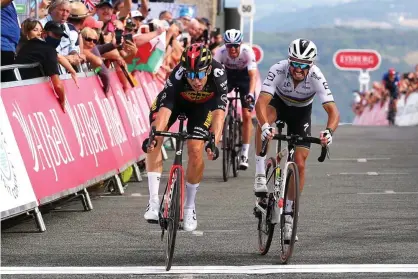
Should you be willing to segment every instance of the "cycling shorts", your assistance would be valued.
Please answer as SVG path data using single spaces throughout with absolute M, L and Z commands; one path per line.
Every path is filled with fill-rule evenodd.
M 200 104 L 188 102 L 179 98 L 173 107 L 171 115 L 168 122 L 168 130 L 175 123 L 179 115 L 183 113 L 188 118 L 187 123 L 187 132 L 194 135 L 201 136 L 208 136 L 212 120 L 212 113 L 211 107 L 204 103 Z M 165 107 L 161 105 L 161 99 L 164 93 L 163 90 L 157 97 L 151 107 L 149 117 L 150 124 L 155 121 L 158 112 L 161 107 Z
M 238 87 L 239 88 L 241 104 L 242 108 L 249 108 L 249 107 L 246 101 L 246 96 L 249 92 L 250 88 L 250 79 L 247 68 L 243 69 L 245 70 L 230 69 L 226 69 L 228 81 L 228 90 L 229 92 Z
M 276 109 L 277 117 L 276 121 L 279 120 L 284 121 L 287 125 L 287 134 L 296 134 L 305 137 L 311 135 L 311 122 L 312 104 L 302 107 L 287 106 L 276 94 L 270 102 L 269 105 Z M 295 145 L 309 149 L 310 149 L 310 143 L 302 142 Z

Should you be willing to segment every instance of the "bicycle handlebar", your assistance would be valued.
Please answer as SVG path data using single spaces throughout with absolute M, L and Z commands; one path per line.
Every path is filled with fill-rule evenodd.
M 275 134 L 273 137 L 274 140 L 278 140 L 290 142 L 290 143 L 295 144 L 299 142 L 305 142 L 317 144 L 321 145 L 321 141 L 319 138 L 311 137 L 305 137 L 297 135 L 287 135 Z M 321 150 L 321 154 L 318 158 L 318 162 L 323 162 L 325 159 L 327 155 L 328 151 L 328 147 L 326 146 L 322 146 Z M 260 154 L 260 156 L 265 156 L 267 152 L 267 148 L 268 140 L 266 140 L 262 142 L 262 148 Z
M 215 150 L 215 137 L 213 133 L 209 131 L 209 135 L 205 136 L 200 136 L 189 134 L 186 132 L 179 132 L 175 133 L 166 131 L 157 131 L 155 126 L 152 126 L 151 129 L 147 145 L 147 149 L 150 148 L 153 143 L 155 137 L 157 136 L 170 137 L 183 140 L 193 139 L 194 140 L 199 140 L 208 141 L 210 142 L 208 144 L 213 153 Z

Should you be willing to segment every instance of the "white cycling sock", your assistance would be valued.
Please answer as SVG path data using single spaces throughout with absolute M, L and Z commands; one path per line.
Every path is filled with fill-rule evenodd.
M 286 213 L 290 213 L 293 212 L 293 201 L 291 200 L 287 200 L 286 202 L 285 211 Z
M 255 156 L 256 168 L 256 175 L 260 174 L 265 175 L 265 161 L 266 157 L 265 156 L 263 157 L 257 155 Z
M 148 172 L 147 174 L 148 178 L 149 194 L 150 194 L 149 201 L 150 203 L 154 203 L 159 204 L 159 196 L 158 198 L 159 187 L 160 183 L 161 173 L 155 172 Z
M 186 182 L 186 199 L 184 207 L 186 209 L 194 209 L 195 207 L 195 199 L 197 190 L 199 186 L 199 183 L 195 184 L 193 184 Z
M 248 156 L 250 144 L 243 144 L 242 147 L 241 155 L 247 158 L 248 158 Z

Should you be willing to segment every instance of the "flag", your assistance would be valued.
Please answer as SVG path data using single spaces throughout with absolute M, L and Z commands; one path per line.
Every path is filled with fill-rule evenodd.
M 101 1 L 99 0 L 81 0 L 81 2 L 85 4 L 85 5 L 89 10 L 91 12 L 95 10 L 95 6 Z
M 128 68 L 129 72 L 136 70 L 150 72 L 155 74 L 159 69 L 162 65 L 165 53 L 166 45 L 166 32 L 163 32 L 162 34 L 153 39 L 139 47 L 136 55 L 131 64 L 128 64 Z

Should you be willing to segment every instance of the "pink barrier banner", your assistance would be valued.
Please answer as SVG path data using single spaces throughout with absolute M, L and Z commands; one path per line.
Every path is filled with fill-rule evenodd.
M 33 188 L 37 199 L 42 203 L 60 196 L 71 189 L 79 186 L 96 177 L 118 169 L 129 162 L 135 159 L 128 135 L 125 130 L 127 118 L 121 115 L 117 106 L 117 94 L 109 93 L 106 98 L 96 76 L 79 79 L 80 89 L 75 86 L 72 80 L 64 80 L 67 95 L 66 114 L 61 109 L 49 83 L 44 83 L 3 89 L 1 97 Z

